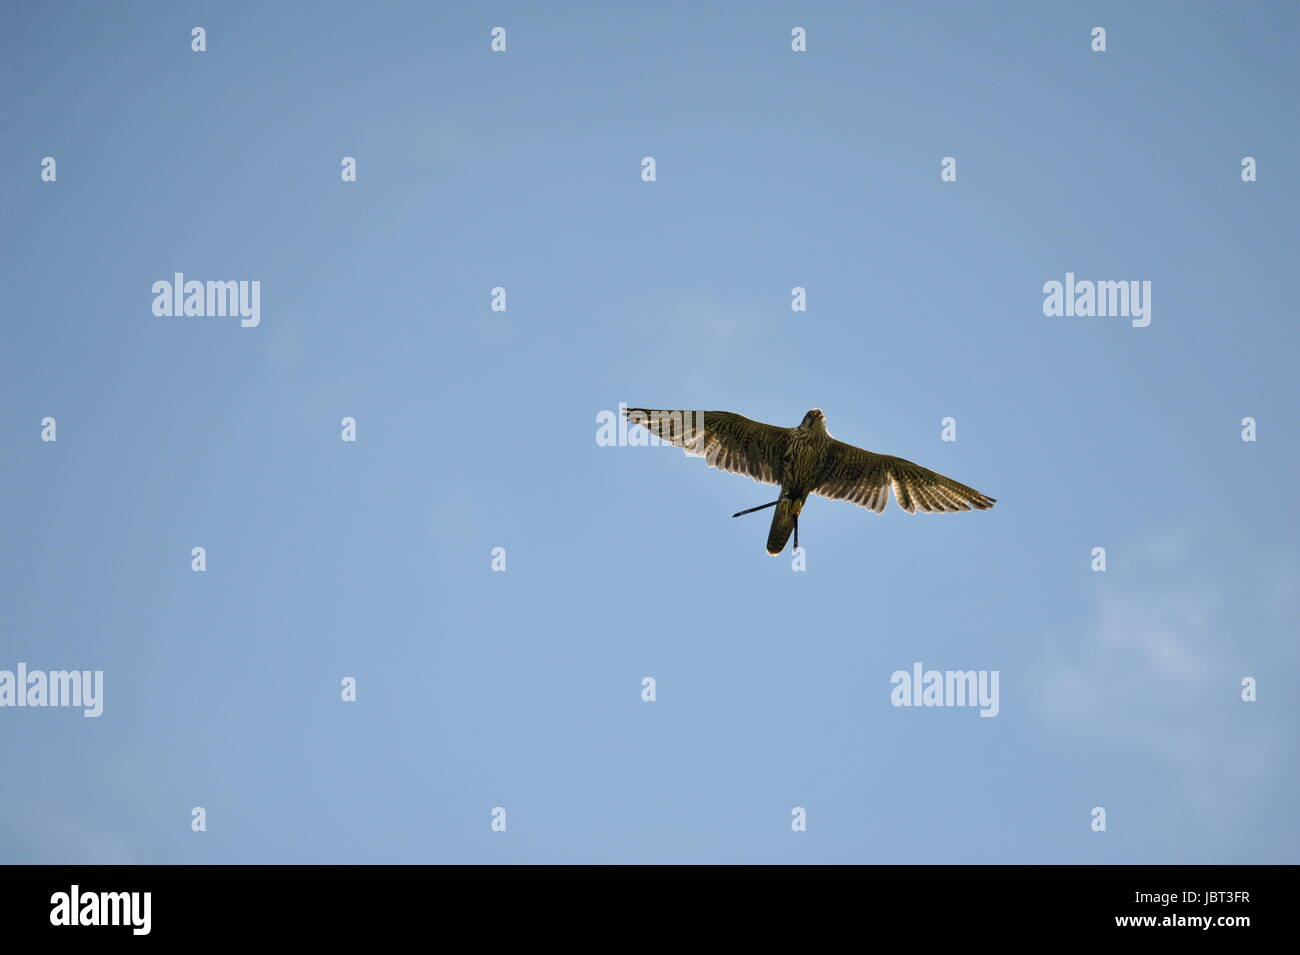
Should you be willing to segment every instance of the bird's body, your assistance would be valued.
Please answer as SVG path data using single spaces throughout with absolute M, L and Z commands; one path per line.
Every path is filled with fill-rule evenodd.
M 776 506 L 766 548 L 771 555 L 780 554 L 793 531 L 798 547 L 798 517 L 810 493 L 847 501 L 882 512 L 892 489 L 897 504 L 905 511 L 940 512 L 991 508 L 995 500 L 967 486 L 901 458 L 873 453 L 836 440 L 827 430 L 823 413 L 818 409 L 810 410 L 797 428 L 778 428 L 730 412 L 626 409 L 627 418 L 687 452 L 706 457 L 709 466 L 746 475 L 758 481 L 782 486 L 779 500 L 752 510 Z
M 781 480 L 783 495 L 793 498 L 804 498 L 815 489 L 818 484 L 822 465 L 826 458 L 832 439 L 824 426 L 820 428 L 792 428 L 782 457 Z
M 776 506 L 767 544 L 768 553 L 774 555 L 780 554 L 794 529 L 807 497 L 817 486 L 820 468 L 832 439 L 824 427 L 820 429 L 791 428 L 782 457 L 781 476 L 781 495 Z

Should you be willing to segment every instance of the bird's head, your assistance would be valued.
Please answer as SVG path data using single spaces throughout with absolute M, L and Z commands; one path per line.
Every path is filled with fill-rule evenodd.
M 806 413 L 799 428 L 806 431 L 826 431 L 825 414 L 819 409 L 812 409 Z

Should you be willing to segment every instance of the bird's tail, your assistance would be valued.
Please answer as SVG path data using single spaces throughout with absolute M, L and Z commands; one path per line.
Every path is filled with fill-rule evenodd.
M 781 553 L 790 537 L 795 525 L 795 520 L 799 512 L 798 502 L 783 498 L 776 504 L 767 542 L 767 552 L 771 555 L 775 556 Z

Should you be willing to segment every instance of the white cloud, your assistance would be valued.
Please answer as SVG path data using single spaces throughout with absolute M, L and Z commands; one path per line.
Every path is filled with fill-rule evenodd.
M 1240 678 L 1246 676 L 1238 660 L 1257 657 L 1261 649 L 1241 624 L 1242 603 L 1266 595 L 1236 595 L 1233 606 L 1226 601 L 1223 588 L 1199 570 L 1186 535 L 1170 534 L 1151 537 L 1128 550 L 1135 557 L 1128 568 L 1114 568 L 1097 582 L 1100 589 L 1094 617 L 1056 645 L 1060 651 L 1040 672 L 1041 710 L 1047 718 L 1078 737 L 1144 752 L 1158 764 L 1181 775 L 1202 809 L 1223 809 L 1232 796 L 1260 786 L 1278 760 L 1280 735 L 1275 724 L 1240 701 Z M 1260 574 L 1261 591 L 1273 590 L 1272 581 Z
M 5 838 L 14 848 L 14 857 L 38 864 L 115 865 L 134 864 L 135 860 L 125 841 L 116 834 L 106 830 L 98 823 L 67 807 L 56 807 L 43 800 L 27 802 L 21 805 L 3 805 L 4 815 L 13 825 L 7 828 Z

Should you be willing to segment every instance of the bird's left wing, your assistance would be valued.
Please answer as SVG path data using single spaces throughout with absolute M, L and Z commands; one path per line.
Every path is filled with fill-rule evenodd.
M 628 408 L 625 413 L 630 422 L 641 425 L 660 438 L 685 450 L 688 455 L 705 457 L 708 465 L 727 472 L 743 474 L 763 483 L 780 484 L 782 460 L 791 430 L 759 422 L 731 412 Z
M 880 512 L 884 510 L 891 487 L 897 503 L 904 511 L 941 512 L 991 508 L 996 500 L 969 487 L 905 459 L 875 453 L 832 439 L 819 482 L 812 492 L 827 498 L 846 501 Z

